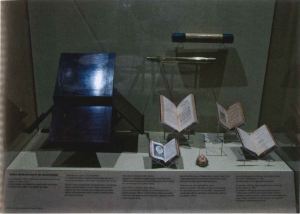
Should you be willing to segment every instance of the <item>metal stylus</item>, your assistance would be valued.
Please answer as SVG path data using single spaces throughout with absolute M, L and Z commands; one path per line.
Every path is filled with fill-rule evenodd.
M 216 58 L 210 57 L 166 57 L 157 56 L 153 57 L 146 57 L 147 60 L 159 62 L 185 62 L 202 63 L 208 63 L 215 62 L 216 60 Z

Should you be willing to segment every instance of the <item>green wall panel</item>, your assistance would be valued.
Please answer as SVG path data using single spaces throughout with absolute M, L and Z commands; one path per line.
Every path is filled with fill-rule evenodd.
M 246 128 L 253 129 L 257 126 L 268 53 L 274 8 L 274 0 L 258 1 L 193 0 L 185 1 L 175 0 L 157 1 L 135 0 L 67 1 L 36 1 L 30 0 L 29 8 L 38 109 L 39 113 L 44 112 L 52 103 L 52 97 L 60 52 L 88 52 L 101 51 L 114 52 L 118 55 L 116 70 L 115 85 L 139 110 L 145 114 L 145 127 L 149 130 L 160 130 L 158 110 L 159 106 L 158 99 L 159 94 L 169 95 L 163 80 L 162 72 L 168 81 L 175 99 L 179 100 L 189 93 L 195 93 L 199 118 L 199 124 L 197 128 L 204 131 L 215 130 L 217 126 L 215 100 L 227 105 L 238 100 L 242 102 L 245 108 L 247 120 Z M 171 42 L 171 32 L 187 32 L 220 33 L 226 32 L 233 33 L 235 37 L 234 44 L 189 44 L 179 45 Z M 217 63 L 209 65 L 186 65 L 166 64 L 161 70 L 158 64 L 148 62 L 143 59 L 148 56 L 165 55 L 175 55 L 176 47 L 179 55 L 195 55 L 217 56 Z

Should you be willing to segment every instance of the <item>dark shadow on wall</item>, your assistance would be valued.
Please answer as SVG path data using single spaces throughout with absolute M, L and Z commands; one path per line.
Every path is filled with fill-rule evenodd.
M 300 113 L 299 111 L 300 103 L 299 88 L 300 66 L 299 62 L 300 50 L 300 44 L 299 40 L 300 30 L 299 24 L 300 18 L 299 12 L 300 8 L 300 1 L 285 1 L 279 0 L 276 5 L 272 33 L 271 42 L 269 52 L 269 57 L 265 79 L 260 118 L 260 124 L 267 123 L 272 130 L 272 131 L 281 132 L 285 132 L 295 140 L 298 138 L 291 136 L 293 131 L 295 135 L 300 132 L 299 128 L 300 123 L 299 118 Z
M 1 1 L 1 30 L 1 35 L 3 40 L 1 42 L 2 60 L 2 65 L 5 70 L 5 83 L 4 88 L 5 94 L 4 98 L 5 112 L 5 124 L 4 141 L 5 151 L 10 153 L 5 153 L 5 165 L 8 165 L 19 151 L 21 151 L 32 136 L 31 134 L 26 134 L 22 131 L 26 126 L 32 123 L 36 118 L 36 112 L 34 88 L 34 82 L 32 61 L 31 54 L 31 46 L 28 14 L 27 7 L 27 1 L 23 0 L 18 0 L 14 1 Z
M 300 64 L 299 60 L 300 54 L 300 42 L 299 38 L 300 34 L 300 1 L 293 1 L 277 0 L 275 10 L 272 31 L 271 43 L 270 43 L 268 64 L 265 78 L 260 119 L 260 124 L 266 123 L 272 131 L 277 133 L 283 139 L 278 141 L 279 146 L 278 153 L 285 162 L 294 170 L 295 177 L 295 187 L 297 206 L 297 212 L 299 212 L 299 183 L 300 167 L 299 169 L 300 145 L 300 87 L 299 83 L 300 71 Z
M 25 128 L 25 124 L 23 120 L 27 115 L 27 113 L 23 111 L 23 110 L 10 100 L 11 99 L 6 98 L 5 101 L 5 118 L 6 130 L 6 134 L 5 147 L 8 148 L 9 146 L 9 142 L 13 142 L 17 137 L 23 130 Z
M 193 57 L 197 56 L 202 57 L 211 57 L 216 58 L 216 61 L 211 63 L 195 64 L 179 64 L 179 71 L 182 79 L 184 83 L 187 88 L 195 88 L 228 87 L 243 87 L 248 85 L 248 84 L 244 69 L 239 56 L 235 48 L 219 48 L 217 49 L 177 49 L 177 56 L 184 57 Z M 191 81 L 192 78 L 195 81 Z

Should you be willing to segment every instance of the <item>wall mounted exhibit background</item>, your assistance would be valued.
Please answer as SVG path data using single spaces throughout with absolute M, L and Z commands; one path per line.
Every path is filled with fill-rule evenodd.
M 165 55 L 174 55 L 177 44 L 171 42 L 171 32 L 191 32 L 216 33 L 229 32 L 235 35 L 235 40 L 233 44 L 188 44 L 180 45 L 182 52 L 202 54 L 203 49 L 207 49 L 214 54 L 218 53 L 220 49 L 226 52 L 218 58 L 223 65 L 202 66 L 186 65 L 185 67 L 169 64 L 164 67 L 167 79 L 174 95 L 179 100 L 191 92 L 195 94 L 199 118 L 198 129 L 202 131 L 214 131 L 217 126 L 215 99 L 226 105 L 239 100 L 244 104 L 247 118 L 247 128 L 251 129 L 256 127 L 258 123 L 262 92 L 268 52 L 274 9 L 274 1 L 229 1 L 216 0 L 210 1 L 204 0 L 176 1 L 133 1 L 129 0 L 121 1 L 112 0 L 94 1 L 29 1 L 29 10 L 38 110 L 39 114 L 46 111 L 52 103 L 52 99 L 60 52 L 89 52 L 102 51 L 113 52 L 117 54 L 115 85 L 123 95 L 145 115 L 145 130 L 159 130 L 159 93 L 168 95 L 158 64 L 147 62 L 143 59 L 148 56 Z M 206 84 L 214 81 L 218 79 L 217 84 Z

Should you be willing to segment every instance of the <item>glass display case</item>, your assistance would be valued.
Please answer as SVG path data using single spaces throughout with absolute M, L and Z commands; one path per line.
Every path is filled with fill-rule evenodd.
M 6 98 L 12 103 L 5 105 L 6 112 L 4 182 L 4 210 L 9 212 L 213 212 L 299 212 L 299 152 L 299 86 L 298 82 L 299 64 L 299 17 L 300 2 L 276 0 L 262 1 L 221 1 L 217 0 L 161 1 L 108 0 L 98 1 L 38 1 L 28 0 L 2 3 L 6 10 L 5 22 L 10 28 L 5 54 L 8 58 L 15 57 L 18 65 L 8 60 L 6 68 Z M 163 119 L 171 109 L 161 104 L 163 96 L 170 101 L 169 107 L 177 105 L 175 116 L 168 116 L 169 123 Z M 175 138 L 179 149 L 158 145 L 152 152 L 150 141 L 165 144 Z M 104 56 L 111 56 L 108 71 L 101 64 Z M 100 84 L 109 87 L 109 98 L 101 94 Z M 106 146 L 98 146 L 97 142 L 105 137 Z M 104 70 L 110 79 L 102 78 Z M 176 129 L 174 123 L 185 127 Z

